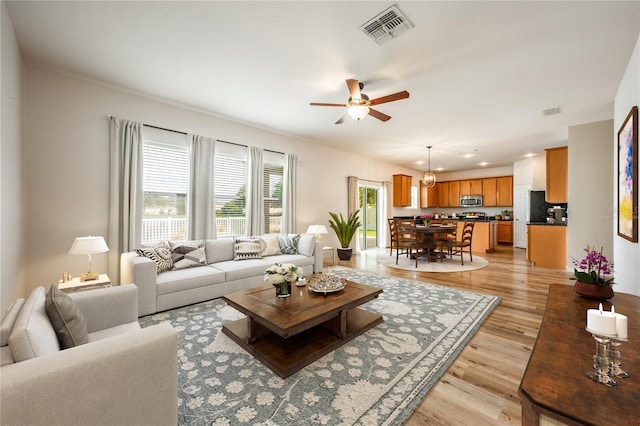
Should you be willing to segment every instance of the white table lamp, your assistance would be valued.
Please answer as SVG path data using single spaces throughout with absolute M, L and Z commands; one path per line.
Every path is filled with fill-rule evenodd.
M 88 255 L 89 261 L 89 268 L 87 273 L 82 273 L 79 280 L 83 281 L 97 280 L 100 274 L 91 271 L 91 258 L 92 254 L 107 252 L 109 249 L 103 237 L 99 236 L 96 237 L 92 236 L 86 237 L 77 237 L 74 241 L 69 251 L 70 254 L 84 254 Z
M 310 225 L 305 233 L 310 234 L 314 234 L 317 240 L 320 241 L 321 239 L 321 235 L 326 234 L 328 234 L 328 231 L 324 225 L 319 225 L 315 224 L 317 225 Z

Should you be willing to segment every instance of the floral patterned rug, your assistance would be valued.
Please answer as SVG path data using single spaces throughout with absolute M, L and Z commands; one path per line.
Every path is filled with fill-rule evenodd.
M 179 331 L 178 363 L 179 367 L 178 401 L 179 423 L 185 425 L 287 425 L 294 424 L 347 425 L 401 425 L 452 363 L 480 326 L 500 301 L 499 297 L 487 295 L 337 266 L 325 268 L 325 273 L 332 273 L 356 281 L 383 288 L 381 296 L 361 307 L 383 314 L 384 322 L 286 379 L 281 379 L 221 332 L 222 324 L 244 316 L 218 299 L 141 318 L 142 327 L 168 321 Z

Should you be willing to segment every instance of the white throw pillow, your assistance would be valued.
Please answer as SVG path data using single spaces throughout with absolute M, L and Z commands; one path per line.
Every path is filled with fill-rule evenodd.
M 260 238 L 261 244 L 261 251 L 260 253 L 262 257 L 282 254 L 279 239 L 277 235 L 265 235 Z

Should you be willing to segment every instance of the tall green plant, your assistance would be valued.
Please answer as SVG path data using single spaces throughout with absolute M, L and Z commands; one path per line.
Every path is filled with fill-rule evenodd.
M 329 221 L 330 226 L 335 232 L 339 242 L 342 248 L 348 248 L 349 244 L 358 228 L 362 225 L 358 216 L 360 210 L 356 210 L 345 220 L 341 212 L 339 215 L 329 211 L 331 218 Z

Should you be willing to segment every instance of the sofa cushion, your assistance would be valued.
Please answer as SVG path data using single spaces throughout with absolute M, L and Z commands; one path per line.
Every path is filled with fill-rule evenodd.
M 298 245 L 300 238 L 300 234 L 292 234 L 286 235 L 282 234 L 284 235 L 279 235 L 279 239 L 281 251 L 284 254 L 298 254 Z
M 157 276 L 157 281 L 156 291 L 158 296 L 161 295 L 203 287 L 225 282 L 225 273 L 211 266 L 206 266 L 202 267 L 190 268 L 168 271 Z
M 66 349 L 84 344 L 88 342 L 88 335 L 86 323 L 84 317 L 75 303 L 66 293 L 52 285 L 47 295 L 45 303 L 45 309 L 51 323 L 55 331 L 62 349 Z
M 209 264 L 225 261 L 233 260 L 234 256 L 234 247 L 235 243 L 234 239 L 230 238 L 222 238 L 224 239 L 212 240 L 206 240 L 206 253 L 207 259 Z
M 309 257 L 314 255 L 315 248 L 316 242 L 316 237 L 313 235 L 301 235 L 298 245 L 298 253 Z
M 49 354 L 59 352 L 60 348 L 57 336 L 46 313 L 45 308 L 46 290 L 42 287 L 37 287 L 30 294 L 19 313 L 9 338 L 8 343 L 13 358 L 15 362 L 19 362 Z
M 268 262 L 263 259 L 250 259 L 240 262 L 232 261 L 220 262 L 210 265 L 224 272 L 226 276 L 225 279 L 228 282 L 263 275 L 266 269 L 273 264 L 272 257 L 268 257 Z
M 314 265 L 315 258 L 299 255 L 292 255 L 282 254 L 280 255 L 272 256 L 265 259 L 270 262 L 268 266 L 270 266 L 276 263 L 290 263 L 294 264 L 299 267 L 310 266 Z
M 196 240 L 192 241 L 169 241 L 172 253 L 173 265 L 173 270 L 205 265 L 207 264 L 207 261 L 205 247 L 205 240 Z
M 135 332 L 140 330 L 141 328 L 138 321 L 122 324 L 93 332 L 89 334 L 88 338 L 89 342 L 93 342 L 107 338 L 112 337 L 131 332 Z
M 260 255 L 263 257 L 275 255 L 278 255 L 282 253 L 281 250 L 278 235 L 264 235 L 260 237 L 261 249 Z
M 146 247 L 139 249 L 135 250 L 138 255 L 146 257 L 152 260 L 156 263 L 156 269 L 157 273 L 158 273 L 170 270 L 173 268 L 173 261 L 171 249 L 168 242 L 162 242 L 152 247 Z
M 261 259 L 261 242 L 260 238 L 254 237 L 235 237 L 234 252 L 234 261 L 238 261 L 250 259 Z
M 8 340 L 18 315 L 21 309 L 25 302 L 25 298 L 20 298 L 12 303 L 7 310 L 5 314 L 0 323 L 0 347 L 8 346 Z

